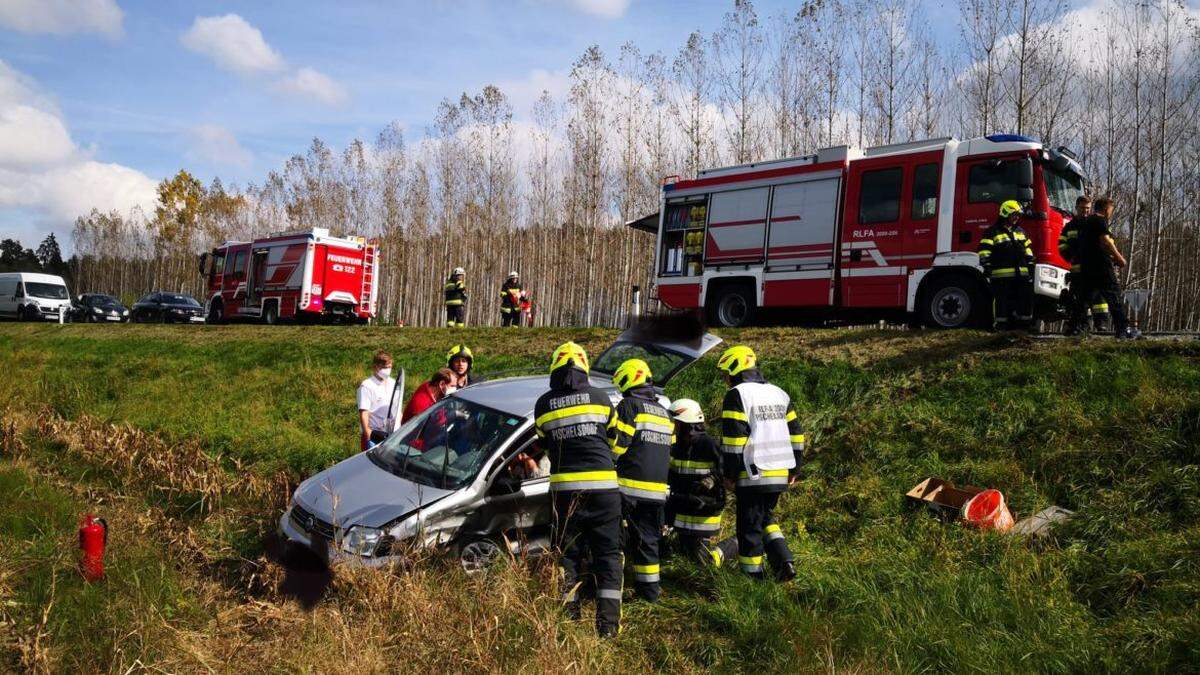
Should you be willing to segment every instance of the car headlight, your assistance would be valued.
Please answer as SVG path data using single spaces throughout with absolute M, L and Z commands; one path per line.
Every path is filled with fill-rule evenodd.
M 352 526 L 343 536 L 341 544 L 342 551 L 356 555 L 367 557 L 372 556 L 383 534 L 381 529 L 362 526 Z
M 122 315 L 127 316 L 129 315 L 129 311 L 130 310 L 126 309 L 124 311 L 123 309 Z
M 103 310 L 101 308 L 97 307 L 93 307 L 92 309 L 93 313 L 98 314 L 103 314 Z

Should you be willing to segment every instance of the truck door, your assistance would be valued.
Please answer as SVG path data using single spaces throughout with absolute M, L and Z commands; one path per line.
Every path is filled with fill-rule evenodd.
M 846 307 L 867 308 L 887 308 L 904 306 L 906 290 L 906 269 L 903 263 L 902 210 L 902 197 L 912 177 L 906 177 L 906 158 L 889 157 L 854 161 L 850 166 L 844 219 L 842 224 L 840 254 L 840 287 L 842 305 Z
M 937 230 L 941 172 L 943 152 L 931 153 L 914 156 L 911 165 L 911 188 L 906 209 L 905 225 L 902 231 L 904 264 L 908 269 L 929 267 L 937 251 Z
M 223 285 L 223 278 L 225 273 L 226 257 L 226 249 L 213 249 L 210 254 L 209 259 L 209 269 L 207 289 L 209 295 L 222 293 Z
M 1008 199 L 1020 199 L 1021 165 L 1025 158 L 1018 153 L 1011 156 L 993 157 L 972 157 L 959 162 L 957 169 L 957 182 L 954 223 L 953 251 L 976 251 L 983 232 L 998 219 L 999 204 Z
M 249 274 L 247 282 L 247 306 L 260 306 L 266 279 L 266 266 L 268 255 L 268 248 L 254 250 L 252 254 Z
M 244 283 L 247 264 L 248 247 L 230 248 L 227 254 L 225 272 L 222 278 L 223 287 L 222 294 L 227 300 L 235 300 L 239 298 L 239 289 Z

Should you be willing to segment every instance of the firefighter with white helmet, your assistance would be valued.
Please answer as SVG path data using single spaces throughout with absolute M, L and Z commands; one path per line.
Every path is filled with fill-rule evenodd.
M 539 445 L 548 455 L 551 466 L 550 485 L 553 513 L 553 541 L 561 556 L 563 603 L 571 618 L 580 618 L 578 589 L 585 566 L 595 579 L 597 632 L 604 637 L 614 637 L 620 630 L 622 579 L 620 540 L 621 498 L 607 428 L 614 415 L 608 394 L 589 383 L 589 362 L 586 352 L 577 344 L 568 341 L 554 351 L 550 368 L 550 389 L 537 400 L 534 407 L 535 425 Z
M 500 289 L 500 307 L 502 326 L 519 326 L 521 313 L 521 301 L 524 295 L 524 290 L 522 286 L 518 272 L 514 270 L 510 272 Z
M 465 283 L 465 270 L 461 267 L 457 267 L 453 270 L 444 287 L 444 302 L 447 316 L 446 325 L 450 327 L 465 327 L 465 307 L 467 300 L 467 287 Z
M 1016 200 L 1006 200 L 999 206 L 999 219 L 985 231 L 979 243 L 978 252 L 980 263 L 989 282 L 994 300 L 995 328 L 1001 330 L 1028 325 L 1032 320 L 1032 305 L 1034 292 L 1032 275 L 1035 260 L 1030 240 L 1020 225 L 1024 209 Z
M 773 512 L 780 496 L 797 474 L 806 441 L 790 398 L 781 388 L 766 381 L 757 367 L 756 355 L 749 346 L 737 345 L 726 350 L 718 361 L 718 368 L 724 372 L 729 387 L 722 405 L 722 462 L 727 485 L 736 484 L 736 527 L 739 565 L 744 573 L 763 579 L 764 550 L 777 579 L 785 581 L 795 577 L 793 560 L 779 525 L 774 521 Z
M 635 589 L 640 598 L 655 603 L 660 596 L 660 550 L 664 521 L 664 509 L 667 498 L 669 456 L 674 426 L 669 414 L 658 401 L 649 365 L 642 359 L 629 359 L 619 365 L 611 379 L 623 395 L 608 426 L 608 433 L 615 461 L 622 500 L 624 520 L 624 547 L 634 573 Z
M 719 567 L 726 558 L 736 553 L 736 539 L 723 547 L 713 546 L 712 539 L 719 533 L 726 494 L 722 481 L 720 448 L 717 443 L 705 430 L 705 418 L 699 403 L 691 399 L 678 399 L 671 404 L 670 411 L 675 424 L 675 435 L 671 446 L 668 479 L 670 495 L 667 504 L 667 521 L 674 530 L 679 548 L 685 555 L 705 564 L 712 564 Z

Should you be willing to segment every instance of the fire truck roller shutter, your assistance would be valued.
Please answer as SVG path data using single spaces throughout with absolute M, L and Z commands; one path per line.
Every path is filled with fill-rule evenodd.
M 771 213 L 768 236 L 767 265 L 763 289 L 763 305 L 774 307 L 801 306 L 821 306 L 830 304 L 840 184 L 840 177 L 825 178 L 775 186 L 771 200 Z
M 708 266 L 738 263 L 754 263 L 762 261 L 766 232 L 766 222 L 769 187 L 754 188 L 713 193 L 710 202 L 705 254 L 705 261 Z

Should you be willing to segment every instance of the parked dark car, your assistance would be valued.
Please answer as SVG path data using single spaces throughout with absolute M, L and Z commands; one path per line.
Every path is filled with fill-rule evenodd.
M 71 321 L 78 322 L 121 322 L 128 321 L 130 314 L 129 310 L 121 304 L 118 299 L 110 295 L 94 293 L 80 295 L 72 304 L 68 316 Z
M 131 310 L 131 321 L 142 323 L 147 322 L 176 323 L 204 323 L 204 310 L 202 306 L 197 300 L 186 294 L 163 292 L 155 292 L 147 295 L 134 304 Z

